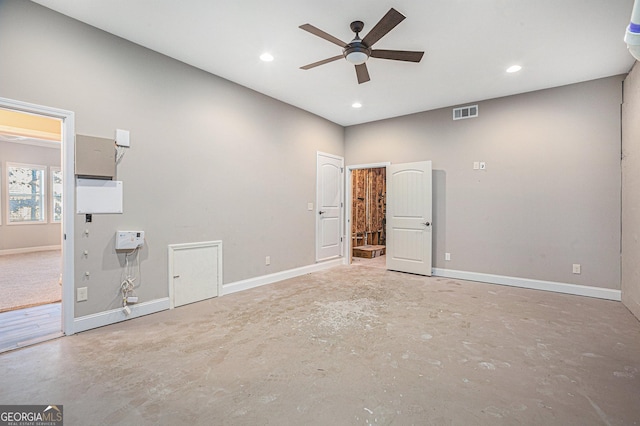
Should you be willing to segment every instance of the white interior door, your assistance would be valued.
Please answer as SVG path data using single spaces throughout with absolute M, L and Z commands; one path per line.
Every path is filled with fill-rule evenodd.
M 342 255 L 342 233 L 343 181 L 343 158 L 318 152 L 317 159 L 316 238 L 316 261 L 320 261 L 338 257 Z
M 432 267 L 432 168 L 431 161 L 390 165 L 387 169 L 387 210 L 386 263 L 387 269 L 430 276 Z

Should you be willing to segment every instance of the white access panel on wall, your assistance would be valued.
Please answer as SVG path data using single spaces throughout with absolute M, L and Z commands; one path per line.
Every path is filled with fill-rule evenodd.
M 221 295 L 222 291 L 222 241 L 217 241 L 169 245 L 169 283 L 170 307 L 172 308 L 196 302 Z
M 112 213 L 120 214 L 123 213 L 123 186 L 122 181 L 117 181 L 93 179 L 86 179 L 78 178 L 76 184 L 76 212 L 79 214 L 98 214 L 103 213 L 107 214 Z

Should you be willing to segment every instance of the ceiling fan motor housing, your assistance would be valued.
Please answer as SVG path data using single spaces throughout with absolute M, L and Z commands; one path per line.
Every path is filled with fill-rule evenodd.
M 355 65 L 364 64 L 371 54 L 371 49 L 361 41 L 359 34 L 363 30 L 364 24 L 362 21 L 355 21 L 350 24 L 351 30 L 356 34 L 355 38 L 343 49 L 343 55 L 347 60 Z
M 344 57 L 350 62 L 356 65 L 362 64 L 368 59 L 371 54 L 371 49 L 369 48 L 358 39 L 356 39 L 348 44 L 344 49 L 343 52 Z

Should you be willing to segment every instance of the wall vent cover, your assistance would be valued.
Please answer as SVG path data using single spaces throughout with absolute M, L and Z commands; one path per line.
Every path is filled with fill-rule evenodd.
M 478 105 L 468 105 L 470 106 L 459 107 L 453 109 L 453 120 L 457 120 L 469 118 L 474 118 L 478 116 Z

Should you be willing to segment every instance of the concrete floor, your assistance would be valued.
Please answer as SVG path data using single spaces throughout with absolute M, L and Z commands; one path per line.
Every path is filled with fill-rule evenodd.
M 640 323 L 618 302 L 448 279 L 415 276 L 359 266 L 344 266 L 188 306 L 0 355 L 0 404 L 64 404 L 65 425 L 214 425 L 365 425 L 369 424 L 424 425 L 631 425 L 640 423 Z

